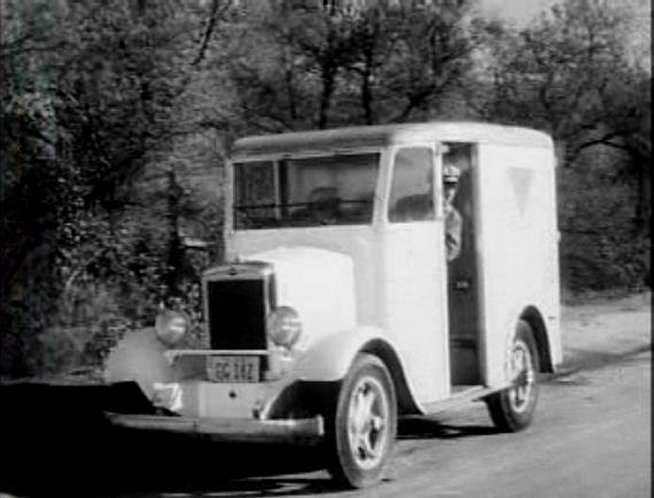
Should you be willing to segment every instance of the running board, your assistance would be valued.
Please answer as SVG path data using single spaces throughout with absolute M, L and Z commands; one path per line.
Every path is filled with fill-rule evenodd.
M 439 401 L 423 404 L 423 414 L 433 414 L 444 411 L 464 405 L 473 401 L 477 401 L 484 397 L 499 391 L 503 389 L 499 388 L 491 388 L 479 385 L 480 386 L 470 386 L 464 389 L 454 393 L 449 398 Z

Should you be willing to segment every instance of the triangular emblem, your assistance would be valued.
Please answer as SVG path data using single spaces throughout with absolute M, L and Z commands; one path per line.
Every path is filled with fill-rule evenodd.
M 527 203 L 529 199 L 533 176 L 533 170 L 528 168 L 515 168 L 509 168 L 508 173 L 513 189 L 518 209 L 521 216 L 524 216 Z

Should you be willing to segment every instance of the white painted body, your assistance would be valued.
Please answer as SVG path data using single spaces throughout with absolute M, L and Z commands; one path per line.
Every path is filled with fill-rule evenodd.
M 313 229 L 263 230 L 234 233 L 231 250 L 242 260 L 256 260 L 272 263 L 276 273 L 278 268 L 282 272 L 277 279 L 279 296 L 284 296 L 283 303 L 298 309 L 304 325 L 303 340 L 298 346 L 301 352 L 329 335 L 337 336 L 350 335 L 360 328 L 376 332 L 376 337 L 382 338 L 395 347 L 405 368 L 412 391 L 420 402 L 433 402 L 449 395 L 446 307 L 434 306 L 434 295 L 445 303 L 445 280 L 439 275 L 433 254 L 444 254 L 442 237 L 437 236 L 440 222 L 425 222 L 380 230 L 372 227 L 322 227 Z M 324 266 L 322 270 L 332 274 L 323 288 L 316 278 L 319 261 L 296 260 L 291 266 L 296 270 L 289 271 L 290 260 L 281 265 L 271 248 L 284 247 L 288 255 L 293 244 L 329 249 L 334 255 L 351 259 L 350 267 Z M 330 343 L 335 350 L 331 355 L 321 347 L 326 364 L 313 362 L 314 368 L 305 369 L 302 380 L 338 380 L 346 373 L 349 362 L 361 344 L 348 355 L 337 352 L 345 338 Z M 305 291 L 298 300 L 291 300 L 287 288 L 296 287 Z M 348 313 L 355 310 L 357 315 L 348 328 L 342 312 Z M 334 363 L 333 356 L 342 356 L 346 361 Z M 346 307 L 343 298 L 352 299 L 352 304 Z M 340 287 L 333 286 L 336 279 L 341 281 Z M 289 278 L 284 284 L 282 274 Z M 375 336 L 366 334 L 367 340 Z
M 470 141 L 478 144 L 478 163 L 475 169 L 477 231 L 481 321 L 479 330 L 483 382 L 487 387 L 502 388 L 509 382 L 505 369 L 507 352 L 517 320 L 527 307 L 535 307 L 545 318 L 552 364 L 560 363 L 558 248 L 553 149 L 551 141 L 543 135 L 534 140 L 535 132 L 506 128 L 440 124 L 430 128 L 420 125 L 411 133 L 403 129 L 393 137 L 396 144 L 436 144 L 443 141 Z M 415 401 L 419 407 L 451 396 L 446 277 L 447 270 L 444 260 L 442 211 L 433 221 L 389 225 L 386 217 L 392 158 L 397 146 L 392 144 L 382 150 L 380 181 L 377 188 L 375 213 L 372 226 L 333 226 L 297 229 L 235 230 L 226 224 L 227 259 L 258 259 L 274 262 L 261 256 L 262 251 L 298 246 L 320 248 L 351 257 L 352 263 L 357 327 L 369 327 L 395 347 Z M 334 365 L 329 376 L 322 367 L 321 375 L 304 374 L 306 378 L 330 380 L 346 373 L 345 364 Z M 315 310 L 327 321 L 338 313 L 325 302 Z M 343 292 L 348 293 L 346 282 L 350 278 L 343 276 Z M 314 296 L 317 302 L 322 292 L 316 287 Z M 342 332 L 341 327 L 335 326 L 331 333 Z M 315 332 L 308 327 L 306 334 L 311 336 Z
M 551 357 L 554 364 L 559 364 L 562 358 L 560 336 L 558 243 L 559 235 L 557 226 L 553 151 L 546 148 L 518 148 L 514 146 L 483 144 L 479 150 L 481 168 L 477 169 L 479 190 L 479 221 L 480 261 L 483 303 L 483 334 L 485 341 L 485 384 L 496 387 L 507 381 L 504 367 L 511 336 L 507 333 L 514 330 L 518 318 L 524 309 L 533 306 L 540 311 L 546 323 Z
M 495 390 L 509 385 L 506 369 L 508 348 L 517 322 L 526 308 L 534 307 L 543 318 L 552 368 L 561 362 L 559 313 L 558 238 L 556 211 L 553 144 L 548 136 L 529 130 L 465 123 L 440 123 L 432 124 L 358 128 L 245 139 L 240 150 L 250 150 L 234 160 L 243 161 L 287 157 L 300 147 L 302 155 L 336 153 L 338 144 L 347 139 L 347 151 L 376 150 L 382 157 L 371 225 L 235 230 L 229 214 L 225 221 L 226 261 L 260 261 L 273 265 L 279 305 L 288 305 L 298 310 L 305 329 L 291 357 L 280 357 L 285 373 L 280 379 L 254 384 L 218 384 L 199 380 L 179 379 L 167 386 L 177 392 L 177 411 L 183 415 L 199 417 L 265 417 L 268 409 L 283 389 L 298 380 L 315 381 L 335 381 L 344 377 L 356 353 L 373 341 L 380 341 L 396 354 L 400 365 L 391 374 L 405 378 L 410 397 L 419 411 L 426 411 L 426 405 L 451 398 L 447 271 L 445 258 L 443 213 L 439 203 L 434 221 L 390 224 L 387 219 L 392 160 L 399 144 L 426 144 L 434 149 L 436 179 L 441 176 L 440 142 L 469 142 L 477 145 L 477 158 L 473 169 L 477 250 L 479 310 L 479 368 L 482 385 Z M 232 213 L 232 191 L 227 188 L 226 213 Z M 234 181 L 231 164 L 227 171 L 228 186 Z

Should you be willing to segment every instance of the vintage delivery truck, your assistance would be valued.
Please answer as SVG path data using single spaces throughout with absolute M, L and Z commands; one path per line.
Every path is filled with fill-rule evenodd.
M 484 400 L 494 423 L 503 430 L 518 431 L 531 423 L 536 404 L 538 372 L 553 372 L 560 362 L 558 239 L 555 191 L 555 156 L 551 137 L 533 130 L 482 123 L 435 123 L 358 127 L 245 138 L 237 141 L 227 171 L 225 235 L 227 262 L 206 271 L 202 283 L 208 348 L 183 349 L 183 335 L 189 324 L 183 315 L 168 311 L 157 318 L 150 343 L 127 338 L 110 354 L 105 371 L 108 382 L 136 381 L 160 414 L 109 413 L 112 424 L 133 429 L 203 434 L 219 440 L 280 441 L 322 444 L 329 472 L 347 486 L 362 487 L 378 482 L 393 448 L 398 416 L 434 413 L 463 402 Z M 460 216 L 459 250 L 453 259 L 446 256 L 443 174 L 455 170 L 459 179 L 454 205 Z M 147 362 L 129 348 L 150 349 Z

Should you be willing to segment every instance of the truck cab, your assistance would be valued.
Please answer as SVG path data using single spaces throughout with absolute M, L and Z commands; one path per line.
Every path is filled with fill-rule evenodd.
M 218 439 L 317 442 L 323 445 L 331 475 L 348 486 L 363 487 L 380 481 L 392 448 L 399 416 L 434 413 L 462 402 L 485 400 L 492 420 L 503 430 L 518 431 L 531 423 L 536 404 L 538 372 L 553 372 L 561 360 L 554 148 L 550 136 L 533 130 L 482 123 L 431 123 L 358 127 L 243 138 L 235 143 L 227 171 L 224 231 L 227 263 L 206 270 L 202 283 L 208 347 L 203 349 L 163 348 L 167 360 L 159 375 L 138 376 L 138 369 L 120 368 L 125 352 L 110 355 L 107 372 L 108 382 L 135 380 L 169 415 L 111 414 L 115 424 L 138 429 L 205 433 Z M 457 251 L 449 255 L 446 244 L 448 216 L 453 208 L 458 214 Z M 454 169 L 459 183 L 451 206 L 445 202 L 443 176 Z M 165 338 L 169 321 L 161 319 L 154 335 Z

